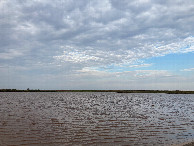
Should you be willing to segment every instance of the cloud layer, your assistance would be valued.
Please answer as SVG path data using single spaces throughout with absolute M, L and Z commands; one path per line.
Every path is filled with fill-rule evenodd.
M 194 27 L 193 23 L 194 17 L 194 4 L 193 0 L 180 1 L 144 0 L 135 0 L 131 1 L 125 0 L 121 1 L 113 0 L 96 1 L 86 0 L 74 1 L 76 0 L 58 0 L 54 2 L 50 0 L 33 0 L 29 1 L 13 0 L 2 0 L 0 3 L 0 66 L 9 67 L 9 73 L 13 70 L 19 70 L 22 74 L 28 78 L 31 74 L 37 75 L 47 75 L 61 76 L 70 74 L 72 79 L 79 75 L 79 80 L 87 67 L 93 71 L 100 72 L 104 71 L 109 74 L 111 72 L 118 72 L 118 70 L 109 70 L 109 68 L 133 68 L 148 67 L 155 63 L 150 64 L 144 63 L 144 59 L 175 53 L 189 53 L 194 52 Z M 155 71 L 149 70 L 156 76 L 160 73 L 168 75 L 172 73 L 168 71 Z M 1 72 L 1 76 L 8 74 Z M 147 73 L 142 76 L 150 76 Z M 123 69 L 120 73 L 125 74 Z M 108 78 L 104 76 L 104 81 Z

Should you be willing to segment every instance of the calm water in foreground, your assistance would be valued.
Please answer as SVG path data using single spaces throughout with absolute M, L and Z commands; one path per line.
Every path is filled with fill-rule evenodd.
M 157 94 L 129 94 L 107 93 L 78 93 L 0 93 L 0 145 L 39 145 L 43 146 L 78 145 L 160 145 L 168 145 L 185 142 L 194 138 L 194 95 L 179 95 Z

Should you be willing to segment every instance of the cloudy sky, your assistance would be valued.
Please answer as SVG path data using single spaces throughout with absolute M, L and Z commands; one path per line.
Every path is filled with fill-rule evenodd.
M 184 90 L 194 90 L 194 0 L 188 0 L 120 0 L 36 0 L 0 0 L 0 88 L 33 89 L 162 89 L 173 90 L 177 89 Z

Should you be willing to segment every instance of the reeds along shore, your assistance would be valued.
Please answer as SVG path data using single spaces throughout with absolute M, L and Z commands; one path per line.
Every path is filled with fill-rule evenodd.
M 31 89 L 24 90 L 10 89 L 0 89 L 0 92 L 109 92 L 124 93 L 159 93 L 174 94 L 194 94 L 194 91 L 189 91 L 173 90 L 47 90 Z

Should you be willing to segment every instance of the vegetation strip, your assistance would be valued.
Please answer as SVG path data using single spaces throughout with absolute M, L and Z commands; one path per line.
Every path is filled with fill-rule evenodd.
M 173 90 L 44 90 L 34 89 L 30 89 L 28 88 L 27 90 L 23 90 L 11 89 L 0 89 L 0 92 L 109 92 L 124 93 L 159 93 L 174 94 L 194 94 L 194 91 L 189 91 Z

